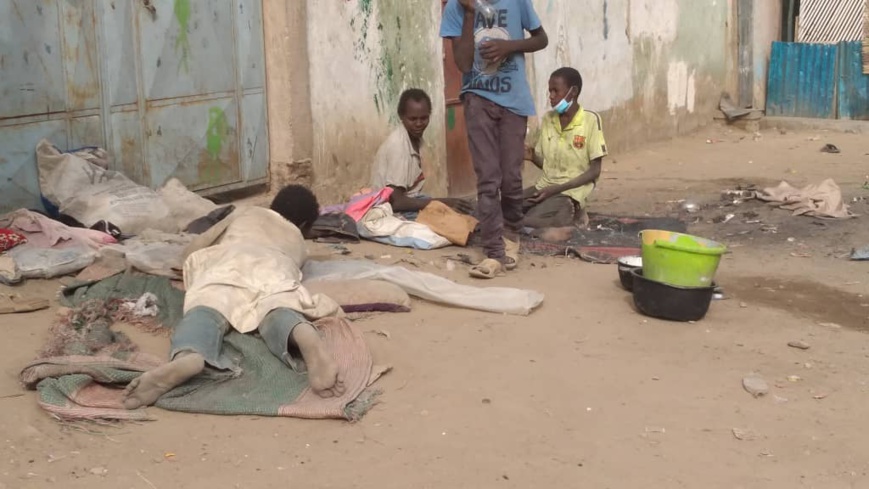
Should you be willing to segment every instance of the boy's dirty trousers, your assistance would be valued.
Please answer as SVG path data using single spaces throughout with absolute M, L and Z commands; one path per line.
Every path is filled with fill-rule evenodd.
M 493 102 L 471 93 L 467 93 L 462 96 L 470 150 L 477 179 L 478 204 L 477 209 L 483 247 L 486 256 L 503 262 L 505 258 L 505 246 L 503 239 L 505 224 L 510 230 L 517 231 L 523 218 L 523 193 L 522 176 L 527 118 L 516 114 Z
M 224 316 L 216 310 L 209 307 L 199 306 L 186 313 L 173 332 L 170 342 L 170 360 L 175 358 L 179 353 L 194 352 L 202 355 L 209 366 L 223 370 L 233 370 L 235 362 L 224 353 L 223 348 L 224 336 L 230 331 L 231 326 Z M 303 373 L 306 369 L 298 351 L 290 351 L 289 339 L 294 328 L 300 324 L 308 322 L 303 316 L 290 308 L 278 308 L 267 314 L 258 327 L 257 331 L 271 353 L 291 368 Z

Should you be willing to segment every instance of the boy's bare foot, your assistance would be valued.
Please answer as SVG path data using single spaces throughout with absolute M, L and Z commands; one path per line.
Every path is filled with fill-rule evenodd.
M 124 392 L 125 397 L 124 407 L 128 409 L 136 409 L 154 404 L 159 397 L 203 371 L 205 365 L 204 358 L 195 352 L 177 356 L 177 357 L 169 363 L 147 372 L 130 382 Z
M 336 362 L 323 343 L 315 327 L 309 323 L 302 323 L 293 328 L 292 339 L 300 350 L 307 367 L 310 386 L 315 393 L 322 397 L 336 397 L 342 395 L 346 390 Z

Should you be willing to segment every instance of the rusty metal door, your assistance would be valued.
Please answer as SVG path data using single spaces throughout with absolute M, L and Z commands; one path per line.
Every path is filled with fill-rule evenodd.
M 40 207 L 34 148 L 39 140 L 46 137 L 62 150 L 91 145 L 107 147 L 113 157 L 113 166 L 139 183 L 156 188 L 175 176 L 192 189 L 208 194 L 267 182 L 268 146 L 261 0 L 0 0 L 0 191 L 3 195 L 0 211 L 20 206 Z
M 450 196 L 470 196 L 476 194 L 476 180 L 468 144 L 463 105 L 460 99 L 462 84 L 462 74 L 455 64 L 450 40 L 444 40 L 444 67 L 446 111 L 446 139 L 448 188 Z M 444 7 L 448 0 L 442 0 Z

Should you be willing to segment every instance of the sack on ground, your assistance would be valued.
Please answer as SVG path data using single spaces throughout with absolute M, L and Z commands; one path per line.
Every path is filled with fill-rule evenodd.
M 411 301 L 409 296 L 401 287 L 387 282 L 376 280 L 329 280 L 303 284 L 311 294 L 322 294 L 332 299 L 339 304 L 346 313 L 371 312 L 375 311 L 390 312 L 409 312 L 411 307 Z
M 37 147 L 37 159 L 40 189 L 44 197 L 59 208 L 60 212 L 73 217 L 88 227 L 102 220 L 113 223 L 126 233 L 136 234 L 148 228 L 177 232 L 178 225 L 171 219 L 171 212 L 157 193 L 146 187 L 137 184 L 119 172 L 107 170 L 95 163 L 75 154 L 62 153 L 47 140 L 41 140 Z
M 417 222 L 428 226 L 431 230 L 447 239 L 452 243 L 459 246 L 466 246 L 470 235 L 478 224 L 478 220 L 471 216 L 460 214 L 442 202 L 436 201 L 431 201 L 419 214 Z

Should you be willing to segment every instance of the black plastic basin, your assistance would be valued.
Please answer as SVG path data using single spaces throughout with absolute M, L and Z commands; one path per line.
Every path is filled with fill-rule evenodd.
M 654 318 L 681 322 L 698 321 L 705 317 L 709 309 L 716 286 L 689 288 L 670 285 L 644 278 L 642 269 L 633 269 L 631 273 L 633 281 L 633 296 L 635 306 L 641 313 Z

